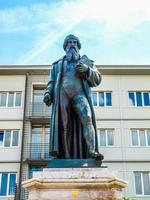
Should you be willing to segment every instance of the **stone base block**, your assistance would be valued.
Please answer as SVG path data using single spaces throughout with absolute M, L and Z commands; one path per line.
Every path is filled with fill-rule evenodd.
M 127 182 L 124 181 L 117 178 L 116 173 L 104 168 L 61 168 L 48 168 L 43 170 L 43 172 L 36 172 L 33 174 L 33 178 L 23 182 L 23 187 L 27 188 L 29 192 L 29 200 L 121 200 L 122 196 L 121 191 L 127 186 Z

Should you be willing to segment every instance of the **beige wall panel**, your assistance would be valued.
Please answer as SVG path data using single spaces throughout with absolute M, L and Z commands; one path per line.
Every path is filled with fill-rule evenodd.
M 19 179 L 19 176 L 20 164 L 18 163 L 0 163 L 0 173 L 3 172 L 12 172 L 17 173 L 17 183 Z
M 107 119 L 105 120 L 110 119 L 119 119 L 120 117 L 120 110 L 113 107 L 107 108 L 109 107 L 94 107 L 96 118 L 97 119 Z
M 10 75 L 5 76 L 0 76 L 0 91 L 24 91 L 25 89 L 25 75 Z
M 6 148 L 0 148 L 0 153 L 1 151 L 0 156 L 0 162 L 16 162 L 20 161 L 21 152 L 21 148 L 19 147 L 12 147 L 14 148 L 8 147 L 9 148 L 4 147 Z
M 122 126 L 125 128 L 130 130 L 130 128 L 138 128 L 136 129 L 141 128 L 146 128 L 144 129 L 149 128 L 150 128 L 150 119 L 148 120 L 130 120 L 122 121 Z
M 102 80 L 99 86 L 93 88 L 93 90 L 98 90 L 103 91 L 107 90 L 106 91 L 118 90 L 118 76 L 116 75 L 102 75 Z
M 128 160 L 135 161 L 133 160 L 138 161 L 143 161 L 148 160 L 149 162 L 150 156 L 150 147 L 129 147 L 124 149 L 124 154 L 125 160 Z
M 22 130 L 22 128 L 23 122 L 21 121 L 0 121 L 0 129 L 17 129 Z
M 23 120 L 23 108 L 0 108 L 0 120 Z
M 148 75 L 122 75 L 120 76 L 121 82 L 120 81 L 121 85 L 121 89 L 127 91 L 134 90 L 132 91 L 145 90 L 150 91 L 150 78 L 149 78 L 150 76 Z
M 124 108 L 122 111 L 122 118 L 125 119 L 142 119 L 140 120 L 145 119 L 150 119 L 150 107 L 145 108 L 141 107 L 134 107 L 136 108 L 132 107 L 134 108 L 128 107 L 130 108 Z
M 104 155 L 105 161 L 113 161 L 120 160 L 118 161 L 122 160 L 122 152 L 120 148 L 121 147 L 100 147 L 99 150 L 100 153 Z

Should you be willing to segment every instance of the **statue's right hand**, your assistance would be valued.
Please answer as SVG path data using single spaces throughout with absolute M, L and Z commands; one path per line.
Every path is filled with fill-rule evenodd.
M 43 100 L 46 105 L 49 106 L 51 105 L 51 98 L 49 93 L 46 93 L 44 96 Z

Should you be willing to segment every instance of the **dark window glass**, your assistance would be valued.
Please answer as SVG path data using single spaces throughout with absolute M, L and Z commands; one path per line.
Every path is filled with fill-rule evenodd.
M 136 92 L 136 93 L 137 106 L 142 106 L 142 96 L 141 92 Z
M 15 106 L 21 106 L 21 93 L 16 93 Z
M 6 106 L 7 94 L 8 93 L 1 93 L 0 96 L 0 106 Z
M 42 126 L 33 126 L 32 129 L 32 143 L 42 143 Z
M 92 92 L 92 98 L 93 106 L 97 106 L 97 92 Z
M 112 106 L 112 97 L 111 93 L 106 93 L 106 106 Z
M 146 142 L 145 131 L 144 130 L 141 130 L 139 131 L 140 143 L 141 146 L 146 146 Z
M 132 143 L 133 147 L 134 145 L 138 145 L 138 134 L 136 130 L 132 130 Z
M 4 131 L 0 131 L 0 146 L 4 145 L 3 144 L 4 136 Z
M 18 142 L 19 132 L 17 131 L 13 131 L 12 144 L 12 146 L 18 146 Z
M 10 147 L 11 135 L 11 131 L 7 130 L 5 133 L 5 137 L 4 146 L 6 147 Z
M 147 133 L 147 140 L 149 146 L 150 144 L 150 130 L 148 130 Z
M 134 93 L 131 93 L 130 91 L 129 96 L 129 100 L 130 106 L 135 106 L 135 98 Z
M 16 174 L 10 174 L 9 187 L 9 195 L 14 195 L 15 194 L 15 190 L 16 178 Z
M 143 93 L 144 99 L 144 105 L 146 106 L 150 106 L 150 100 L 149 93 Z
M 150 195 L 150 186 L 149 173 L 143 173 L 143 177 L 144 189 L 144 195 Z
M 34 90 L 33 97 L 33 113 L 31 113 L 35 116 L 38 116 L 36 115 L 41 116 L 43 114 L 44 108 L 43 99 L 44 93 L 44 89 L 40 89 L 38 90 Z
M 104 106 L 104 92 L 100 92 L 99 95 L 99 106 Z
M 13 107 L 14 103 L 14 92 L 10 92 L 8 98 L 8 107 Z
M 106 135 L 105 130 L 100 130 L 100 146 L 106 146 Z
M 136 192 L 137 196 L 138 195 L 142 194 L 142 188 L 141 175 L 140 173 L 136 173 L 135 176 L 135 180 Z
M 107 133 L 108 145 L 114 145 L 114 140 L 113 131 L 112 130 L 108 130 Z
M 43 98 L 45 90 L 44 89 L 40 89 L 36 90 L 36 88 L 33 93 L 33 102 L 36 103 L 43 103 Z
M 1 181 L 0 195 L 1 196 L 6 196 L 7 194 L 7 186 L 8 182 L 7 184 L 8 180 L 8 174 L 2 174 Z
M 42 154 L 42 126 L 36 126 L 32 127 L 32 139 L 31 154 L 32 158 L 41 158 Z
M 50 127 L 46 127 L 45 130 L 45 157 L 48 158 L 49 158 L 49 137 L 50 133 L 49 135 L 50 131 Z

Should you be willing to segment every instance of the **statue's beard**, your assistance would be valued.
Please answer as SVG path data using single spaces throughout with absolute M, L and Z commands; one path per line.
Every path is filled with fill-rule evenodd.
M 69 61 L 75 61 L 79 60 L 80 56 L 79 52 L 74 48 L 69 48 L 66 52 L 66 60 Z

